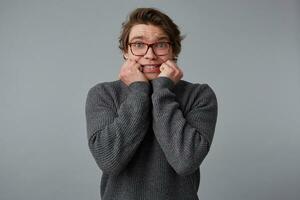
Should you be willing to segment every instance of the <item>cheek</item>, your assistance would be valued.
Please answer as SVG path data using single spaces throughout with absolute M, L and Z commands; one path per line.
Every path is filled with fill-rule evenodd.
M 173 60 L 174 59 L 172 55 L 173 54 L 168 54 L 170 55 L 167 55 L 159 58 L 163 61 L 161 62 L 166 62 L 168 60 Z
M 174 55 L 172 51 L 172 49 L 170 49 L 170 51 L 168 55 L 164 56 L 164 58 L 162 58 L 166 61 L 167 60 L 173 60 L 174 59 Z
M 172 46 L 169 50 L 169 54 L 168 55 L 170 59 L 173 59 L 174 56 Z
M 136 61 L 136 62 L 142 58 L 140 56 L 136 56 L 131 53 L 130 50 L 126 53 L 127 58 L 129 58 Z M 125 54 L 124 53 L 124 55 L 125 55 Z

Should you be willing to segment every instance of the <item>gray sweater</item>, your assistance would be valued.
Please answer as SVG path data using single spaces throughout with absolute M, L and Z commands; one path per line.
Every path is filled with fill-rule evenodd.
M 206 84 L 194 84 L 181 80 L 175 85 L 169 78 L 160 77 L 149 82 L 135 82 L 128 86 L 121 81 L 108 82 L 97 84 L 89 90 L 86 103 L 86 113 L 88 142 L 90 150 L 98 166 L 103 171 L 101 182 L 101 199 L 106 200 L 198 200 L 197 193 L 200 181 L 200 174 L 199 167 L 209 150 L 212 142 L 217 118 L 217 99 L 212 89 Z

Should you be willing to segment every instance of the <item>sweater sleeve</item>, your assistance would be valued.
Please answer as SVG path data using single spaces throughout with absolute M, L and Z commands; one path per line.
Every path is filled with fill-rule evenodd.
M 129 87 L 129 93 L 126 99 L 117 109 L 114 103 L 115 101 L 108 88 L 100 84 L 100 86 L 91 88 L 88 93 L 86 103 L 86 116 L 88 140 L 90 150 L 97 164 L 102 171 L 107 174 L 117 174 L 125 168 L 133 156 L 144 137 L 149 126 L 149 122 L 148 118 L 150 101 L 150 87 L 148 83 L 142 82 L 134 82 Z
M 196 93 L 196 98 L 189 112 L 184 117 L 182 111 L 181 111 L 175 95 L 172 91 L 174 85 L 170 78 L 165 77 L 161 77 L 152 81 L 153 89 L 152 99 L 153 105 L 153 127 L 154 133 L 169 163 L 176 172 L 181 175 L 187 175 L 196 171 L 206 156 L 210 148 L 214 133 L 217 119 L 217 99 L 212 89 L 206 84 L 199 85 L 192 91 Z

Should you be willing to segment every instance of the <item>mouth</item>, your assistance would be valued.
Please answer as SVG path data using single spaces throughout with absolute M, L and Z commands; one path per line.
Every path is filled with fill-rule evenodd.
M 142 72 L 145 73 L 160 73 L 160 68 L 161 64 L 157 64 L 155 65 L 142 65 Z

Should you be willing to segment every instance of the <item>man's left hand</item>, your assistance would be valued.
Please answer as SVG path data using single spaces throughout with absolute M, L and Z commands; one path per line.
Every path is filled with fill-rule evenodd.
M 167 77 L 171 79 L 175 84 L 183 77 L 183 73 L 182 71 L 177 65 L 174 61 L 168 60 L 167 61 L 163 63 L 160 67 L 160 69 L 161 73 L 157 76 L 162 77 Z

